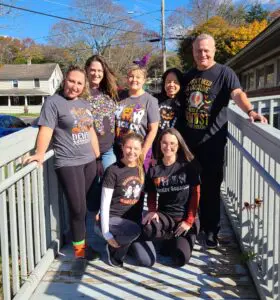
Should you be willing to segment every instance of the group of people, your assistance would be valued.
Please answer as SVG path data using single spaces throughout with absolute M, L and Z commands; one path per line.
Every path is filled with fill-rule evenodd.
M 147 75 L 146 69 L 136 63 L 127 69 L 127 90 L 119 92 L 114 73 L 102 57 L 96 54 L 88 59 L 84 68 L 72 67 L 66 73 L 61 89 L 45 101 L 38 123 L 40 127 L 37 139 L 36 153 L 27 159 L 27 162 L 36 161 L 41 164 L 51 141 L 55 154 L 55 170 L 68 202 L 73 246 L 76 258 L 96 258 L 99 254 L 87 245 L 85 220 L 88 209 L 95 216 L 100 213 L 100 220 L 103 237 L 107 241 L 106 248 L 109 263 L 114 266 L 122 266 L 125 258 L 128 254 L 134 256 L 140 265 L 151 266 L 156 261 L 155 240 L 161 240 L 161 254 L 171 256 L 176 267 L 188 263 L 197 235 L 201 229 L 205 232 L 207 246 L 213 248 L 218 247 L 218 235 L 220 224 L 220 189 L 223 177 L 224 150 L 226 142 L 227 126 L 226 109 L 231 98 L 248 116 L 251 121 L 267 122 L 265 118 L 253 110 L 253 108 L 242 89 L 236 74 L 228 67 L 215 62 L 215 42 L 212 36 L 205 34 L 200 34 L 193 43 L 193 55 L 195 66 L 185 76 L 176 67 L 168 70 L 162 75 L 162 91 L 157 95 L 151 96 L 143 88 Z M 147 196 L 148 213 L 144 214 L 143 210 L 145 192 Z M 87 94 L 87 80 L 90 86 Z

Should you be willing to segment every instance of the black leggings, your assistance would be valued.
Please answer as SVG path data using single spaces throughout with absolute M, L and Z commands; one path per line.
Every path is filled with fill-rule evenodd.
M 85 221 L 86 215 L 86 195 L 96 175 L 96 163 L 97 162 L 93 161 L 87 164 L 76 166 L 63 167 L 56 169 L 56 173 L 59 181 L 62 187 L 68 203 L 70 216 L 70 224 L 72 235 L 73 242 L 79 242 L 85 239 L 86 227 Z
M 169 256 L 171 256 L 174 262 L 178 266 L 182 266 L 186 264 L 190 259 L 193 247 L 196 240 L 197 235 L 199 231 L 199 219 L 196 217 L 195 222 L 191 229 L 188 231 L 186 235 L 182 235 L 178 237 L 174 237 L 174 233 L 177 227 L 180 222 L 175 221 L 173 218 L 166 214 L 158 211 L 159 219 L 159 223 L 154 220 L 149 224 L 146 224 L 143 228 L 143 238 L 149 240 L 153 240 L 157 239 L 164 240 L 163 245 L 162 252 Z

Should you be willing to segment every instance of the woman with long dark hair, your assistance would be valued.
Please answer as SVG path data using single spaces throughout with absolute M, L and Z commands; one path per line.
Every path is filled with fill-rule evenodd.
M 143 218 L 143 222 L 144 227 L 143 232 L 144 238 L 149 240 L 164 239 L 164 253 L 171 256 L 174 262 L 178 266 L 182 266 L 188 262 L 199 230 L 199 222 L 197 214 L 198 204 L 199 206 L 200 189 L 199 166 L 192 155 L 179 132 L 175 128 L 170 128 L 165 130 L 161 133 L 157 142 L 156 157 L 159 160 L 155 166 L 150 167 L 146 180 L 146 188 L 148 195 L 148 214 Z M 159 196 L 157 200 L 157 193 Z
M 117 160 L 113 150 L 113 146 L 115 135 L 115 122 L 116 100 L 118 98 L 117 91 L 116 76 L 102 56 L 98 55 L 93 55 L 86 60 L 85 67 L 89 83 L 90 93 L 89 100 L 93 117 L 93 123 L 98 139 L 100 150 L 100 160 L 97 162 L 98 172 L 96 179 L 88 195 L 88 209 L 96 214 L 100 209 L 101 186 L 101 179 L 103 171 Z

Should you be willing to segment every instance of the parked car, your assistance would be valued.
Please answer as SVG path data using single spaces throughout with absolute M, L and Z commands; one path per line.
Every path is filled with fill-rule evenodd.
M 0 114 L 0 138 L 25 128 L 29 126 L 28 124 L 24 123 L 21 119 L 14 116 Z

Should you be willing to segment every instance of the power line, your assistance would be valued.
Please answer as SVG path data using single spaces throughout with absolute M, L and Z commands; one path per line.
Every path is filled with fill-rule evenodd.
M 1 6 L 8 7 L 10 8 L 28 12 L 45 16 L 59 19 L 76 23 L 84 24 L 93 26 L 98 27 L 109 29 L 113 29 L 115 30 L 124 32 L 129 33 L 143 34 L 143 32 L 128 30 L 117 28 L 112 27 L 105 25 L 97 24 L 85 21 L 68 18 L 55 15 L 41 12 L 28 9 L 21 7 L 11 5 L 0 3 Z

